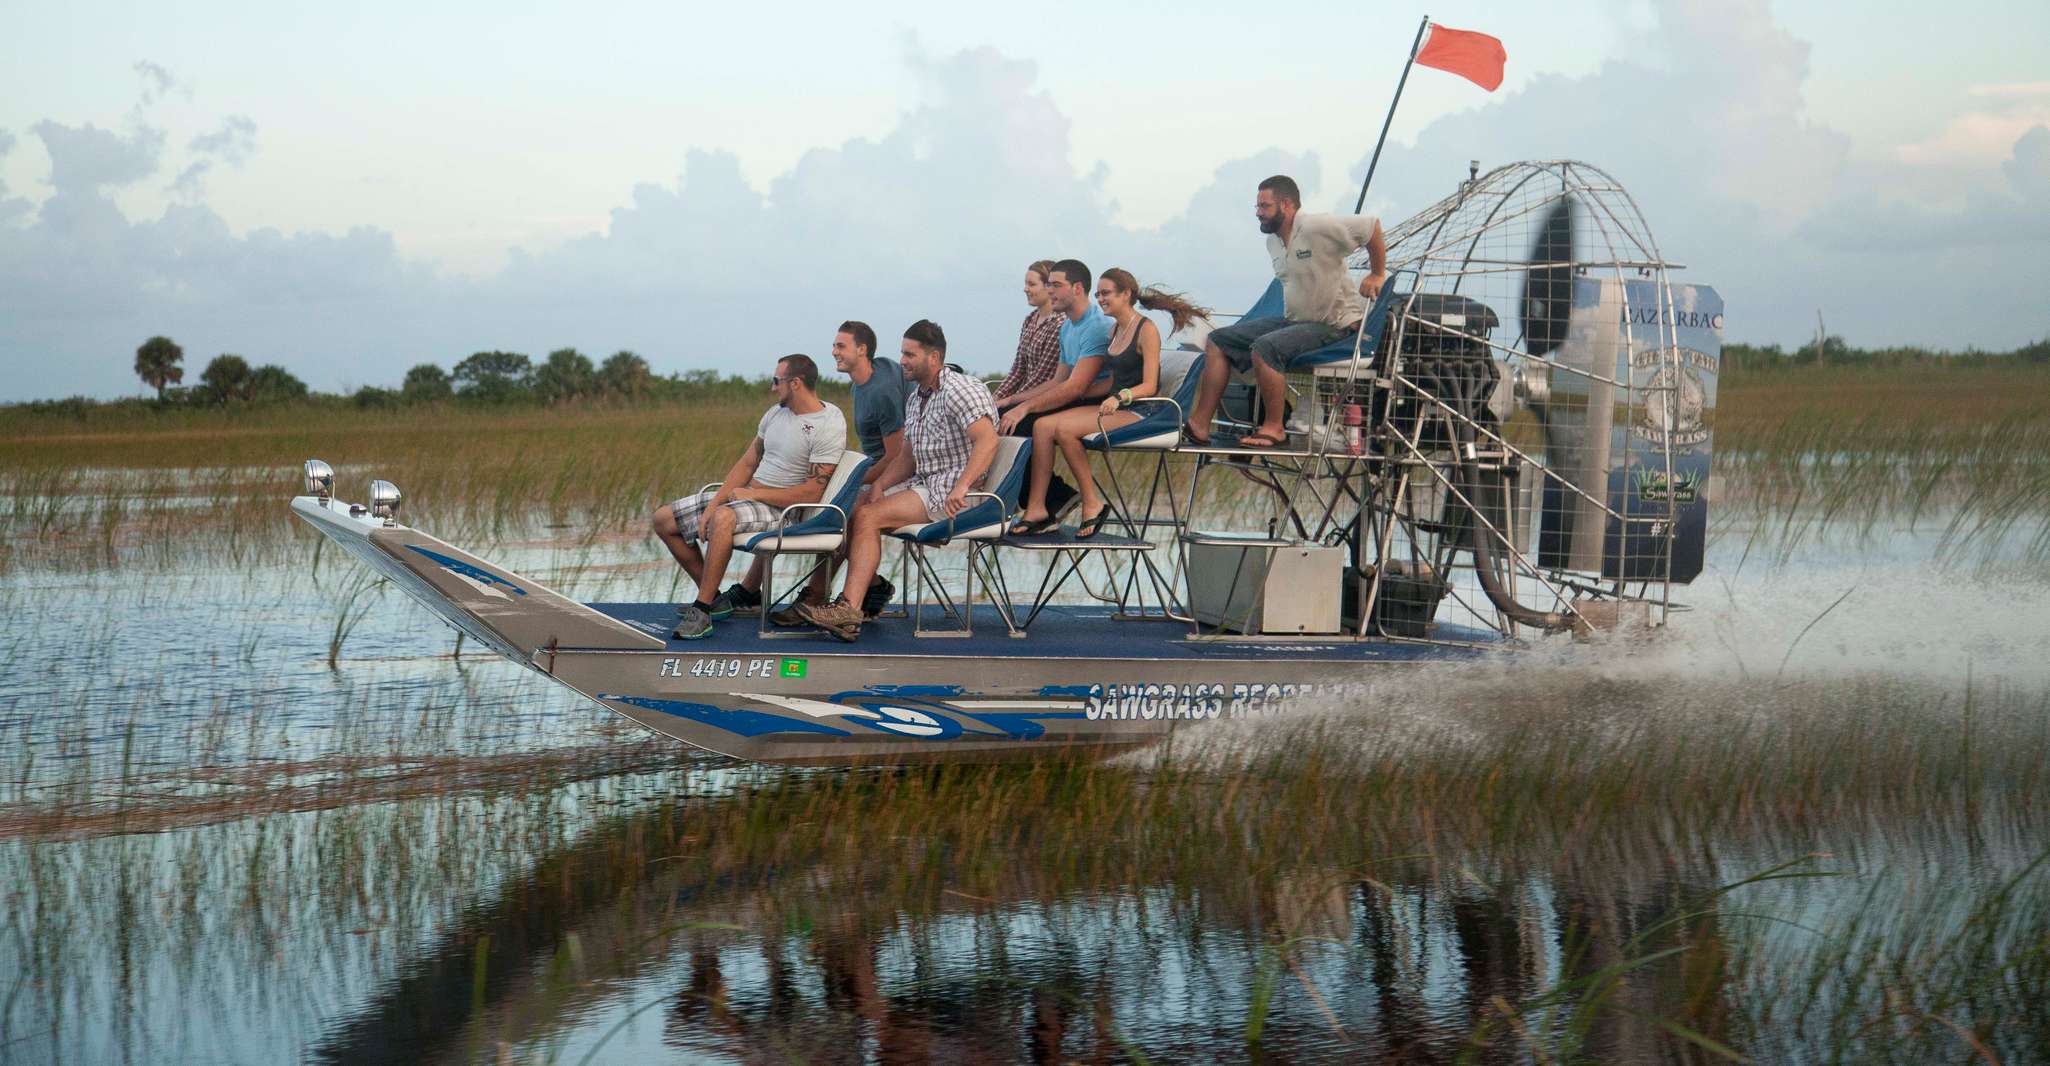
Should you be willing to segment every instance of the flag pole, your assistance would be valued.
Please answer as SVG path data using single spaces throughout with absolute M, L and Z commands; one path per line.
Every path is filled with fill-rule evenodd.
M 1422 20 L 1401 76 L 1374 150 L 1355 208 L 1355 214 L 1361 213 L 1366 195 L 1376 168 L 1410 69 L 1413 65 L 1424 35 L 1431 23 L 1428 14 Z

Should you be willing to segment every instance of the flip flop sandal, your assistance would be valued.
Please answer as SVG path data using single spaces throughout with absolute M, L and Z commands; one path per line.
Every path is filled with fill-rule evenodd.
M 1256 431 L 1242 436 L 1237 443 L 1239 447 L 1252 448 L 1276 448 L 1285 442 L 1286 438 L 1278 439 L 1268 435 L 1261 431 Z
M 1042 535 L 1056 529 L 1059 522 L 1059 515 L 1050 515 L 1042 520 L 1020 520 L 1008 529 L 1008 535 L 1020 537 Z
M 1093 538 L 1112 514 L 1110 506 L 1106 506 L 1093 516 L 1085 517 L 1078 526 L 1073 537 L 1077 540 L 1084 540 Z
M 1208 447 L 1211 443 L 1210 438 L 1197 436 L 1192 425 L 1185 421 L 1179 427 L 1181 440 L 1196 447 Z

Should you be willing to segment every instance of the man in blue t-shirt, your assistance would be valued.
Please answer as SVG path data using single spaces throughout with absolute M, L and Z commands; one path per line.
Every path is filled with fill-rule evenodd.
M 850 320 L 840 325 L 831 349 L 836 368 L 847 375 L 853 384 L 854 428 L 862 451 L 871 461 L 863 476 L 863 486 L 854 503 L 857 508 L 869 499 L 871 486 L 904 448 L 905 399 L 911 387 L 899 365 L 891 359 L 874 355 L 876 338 L 872 328 L 859 320 Z M 816 568 L 809 585 L 799 601 L 825 605 L 832 577 L 846 557 L 844 547 L 827 565 Z M 880 613 L 896 592 L 890 582 L 878 575 L 864 597 L 863 609 L 870 618 Z M 771 614 L 770 622 L 780 626 L 807 625 L 794 604 Z
M 831 349 L 837 369 L 849 376 L 853 387 L 854 426 L 862 451 L 872 462 L 863 483 L 871 483 L 880 475 L 883 465 L 901 449 L 906 399 L 910 388 L 899 365 L 891 359 L 873 355 L 875 336 L 868 324 L 851 320 L 841 325 Z
M 1015 396 L 1001 418 L 999 431 L 1005 435 L 1031 436 L 1039 416 L 1079 406 L 1095 406 L 1111 390 L 1107 354 L 1114 324 L 1091 297 L 1092 277 L 1088 266 L 1074 259 L 1062 259 L 1048 273 L 1047 287 L 1051 298 L 1050 306 L 1065 316 L 1060 328 L 1060 361 L 1051 380 Z M 1057 520 L 1079 497 L 1075 490 L 1056 474 L 1051 474 L 1044 500 L 1031 500 L 1034 511 L 1044 506 L 1045 512 Z M 1052 456 L 1033 455 L 1035 469 L 1043 462 L 1050 472 Z

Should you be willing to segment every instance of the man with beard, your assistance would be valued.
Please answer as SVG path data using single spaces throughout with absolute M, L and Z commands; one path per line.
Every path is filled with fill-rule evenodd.
M 877 339 L 870 325 L 852 319 L 841 324 L 830 349 L 837 369 L 852 381 L 854 426 L 861 451 L 871 460 L 855 503 L 857 508 L 872 498 L 872 486 L 904 447 L 904 411 L 909 386 L 901 366 L 887 358 L 873 355 Z M 827 565 L 816 568 L 806 591 L 797 602 L 824 606 L 832 575 L 845 558 L 845 547 Z M 866 618 L 874 618 L 885 608 L 896 591 L 890 581 L 877 575 L 862 603 Z M 770 623 L 780 626 L 798 626 L 806 624 L 795 603 L 770 615 Z M 762 563 L 759 559 L 749 577 L 759 587 Z M 746 589 L 758 609 L 760 596 Z
M 904 432 L 907 447 L 886 465 L 871 490 L 881 494 L 855 511 L 848 543 L 848 575 L 842 595 L 824 607 L 801 603 L 795 608 L 804 619 L 843 641 L 856 641 L 865 618 L 861 606 L 880 564 L 882 531 L 945 519 L 967 507 L 967 494 L 980 488 L 997 453 L 996 411 L 988 388 L 981 382 L 945 367 L 945 336 L 937 324 L 921 319 L 906 330 L 900 349 L 903 371 L 917 386 L 906 404 Z
M 680 621 L 673 633 L 679 639 L 698 639 L 711 634 L 713 620 L 732 616 L 735 607 L 727 593 L 711 594 L 723 578 L 737 536 L 774 529 L 784 506 L 819 501 L 837 466 L 847 441 L 845 417 L 837 407 L 823 402 L 816 394 L 818 371 L 810 357 L 795 353 L 779 360 L 770 385 L 778 400 L 759 420 L 757 435 L 717 489 L 686 497 L 656 509 L 650 520 L 654 531 L 697 586 L 696 602 L 679 607 Z
M 1254 372 L 1262 401 L 1262 423 L 1238 442 L 1245 447 L 1276 447 L 1287 440 L 1284 422 L 1286 384 L 1282 373 L 1289 359 L 1327 345 L 1356 330 L 1365 310 L 1360 298 L 1372 300 L 1386 281 L 1386 247 L 1380 223 L 1371 216 L 1300 213 L 1300 191 L 1293 179 L 1278 174 L 1258 183 L 1255 212 L 1284 298 L 1284 315 L 1244 320 L 1209 334 L 1198 391 L 1182 433 L 1192 444 L 1208 445 L 1211 422 L 1231 372 Z M 1361 247 L 1369 250 L 1371 270 L 1354 291 L 1346 265 L 1347 258 Z

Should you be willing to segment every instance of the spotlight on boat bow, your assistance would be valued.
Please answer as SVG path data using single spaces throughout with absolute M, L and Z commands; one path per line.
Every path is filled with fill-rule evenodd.
M 316 497 L 323 506 L 329 503 L 333 491 L 334 477 L 333 471 L 329 464 L 317 459 L 310 459 L 304 463 L 304 483 L 307 494 Z
M 373 517 L 383 518 L 385 526 L 395 526 L 397 513 L 400 507 L 402 498 L 400 490 L 395 484 L 384 480 L 373 480 L 369 490 L 370 511 Z

